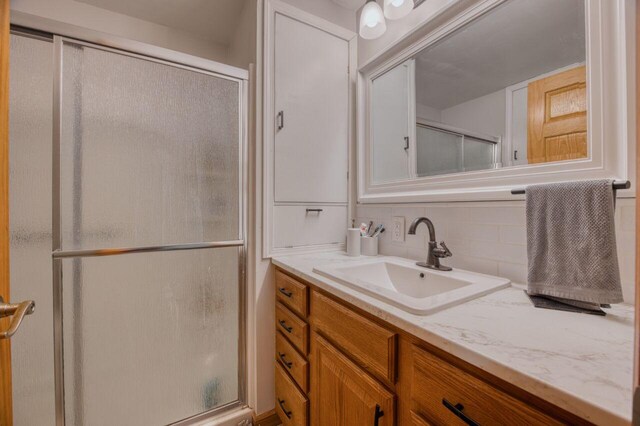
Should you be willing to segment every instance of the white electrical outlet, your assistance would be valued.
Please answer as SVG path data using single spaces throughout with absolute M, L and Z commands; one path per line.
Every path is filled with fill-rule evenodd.
M 392 242 L 405 242 L 405 217 L 401 216 L 396 216 L 392 218 L 392 227 L 393 225 L 392 234 Z

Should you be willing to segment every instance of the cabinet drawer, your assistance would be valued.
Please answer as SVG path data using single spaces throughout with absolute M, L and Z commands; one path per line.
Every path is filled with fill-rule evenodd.
M 506 394 L 483 381 L 463 371 L 441 359 L 413 345 L 412 352 L 413 378 L 411 388 L 411 409 L 430 422 L 436 424 L 461 425 L 465 424 L 461 417 L 466 416 L 481 425 L 557 425 L 561 424 L 530 406 Z
M 297 384 L 304 392 L 308 392 L 308 361 L 284 338 L 280 332 L 276 332 L 276 360 L 281 363 L 284 368 L 291 376 Z
M 308 316 L 308 289 L 306 285 L 300 282 L 278 270 L 276 270 L 275 274 L 276 296 L 278 300 L 295 312 L 304 317 Z
M 275 379 L 276 395 L 276 411 L 281 421 L 284 426 L 307 426 L 308 422 L 308 400 L 304 394 L 299 390 L 280 364 L 276 363 Z
M 410 415 L 411 423 L 412 426 L 432 426 L 426 419 L 415 412 L 414 411 L 410 411 Z
M 308 325 L 282 304 L 278 302 L 276 304 L 276 329 L 280 331 L 294 346 L 304 354 L 307 354 L 308 346 Z
M 356 360 L 360 366 L 379 378 L 391 384 L 395 383 L 396 373 L 395 367 L 396 347 L 396 334 L 354 312 L 350 309 L 315 291 L 311 291 L 311 320 L 314 326 L 325 333 L 333 342 Z
M 325 206 L 321 205 L 305 206 L 274 206 L 273 215 L 274 237 L 274 247 L 278 248 L 339 243 L 344 243 L 346 239 L 347 215 L 347 206 Z M 322 209 L 322 212 L 307 212 L 307 209 Z

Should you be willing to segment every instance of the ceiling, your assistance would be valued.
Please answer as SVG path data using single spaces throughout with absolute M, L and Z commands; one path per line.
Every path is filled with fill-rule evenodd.
M 247 0 L 75 0 L 104 9 L 186 32 L 200 38 L 224 45 L 228 45 L 232 38 L 244 6 Z
M 584 0 L 511 0 L 440 42 L 416 55 L 416 103 L 441 110 L 497 91 L 509 86 L 565 66 L 585 61 L 585 29 Z

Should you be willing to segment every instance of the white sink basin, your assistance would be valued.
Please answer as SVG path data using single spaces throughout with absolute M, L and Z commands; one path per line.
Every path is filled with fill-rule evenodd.
M 449 271 L 437 271 L 417 266 L 413 261 L 392 257 L 379 257 L 372 259 L 324 266 L 313 268 L 315 272 L 414 314 L 425 315 L 453 306 L 510 286 L 510 280 L 502 278 L 456 269 Z

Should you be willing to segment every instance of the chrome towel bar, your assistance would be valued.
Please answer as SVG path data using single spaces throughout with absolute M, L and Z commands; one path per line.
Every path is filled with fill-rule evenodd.
M 613 185 L 613 189 L 629 189 L 631 185 L 629 180 L 625 181 L 614 181 Z M 525 189 L 513 189 L 512 191 L 511 189 L 511 194 L 516 195 L 523 194 L 527 193 Z

